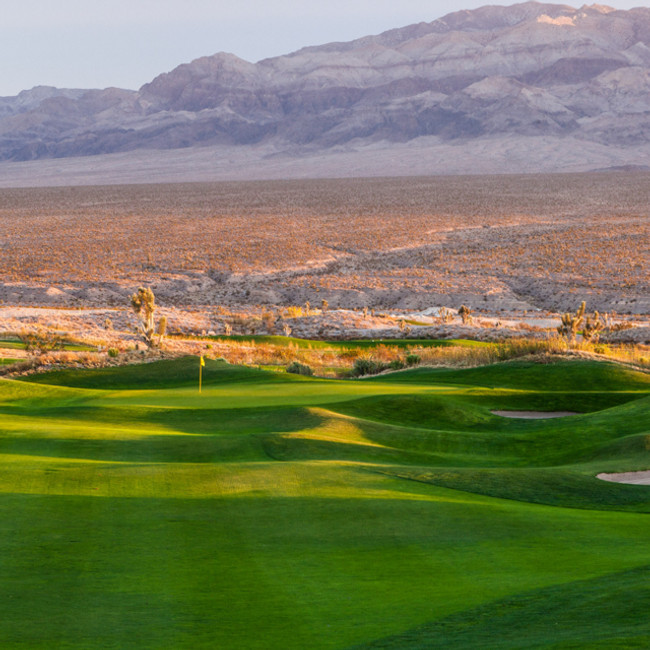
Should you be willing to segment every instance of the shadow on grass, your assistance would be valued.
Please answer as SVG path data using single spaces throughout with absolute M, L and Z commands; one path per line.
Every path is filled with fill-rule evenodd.
M 377 468 L 371 470 L 385 475 L 485 496 L 560 507 L 595 510 L 612 510 L 642 512 L 650 512 L 650 491 L 649 487 L 605 482 L 585 473 L 579 468 L 496 468 L 484 469 L 466 468 L 462 469 L 398 468 Z
M 305 408 L 267 408 L 235 409 L 181 409 L 80 407 L 82 408 L 54 409 L 32 416 L 20 414 L 21 429 L 36 430 L 36 425 L 46 433 L 40 436 L 6 435 L 0 438 L 0 453 L 119 462 L 224 462 L 268 459 L 258 437 L 272 433 L 287 433 L 320 426 L 325 418 Z M 79 430 L 79 435 L 70 435 L 70 428 Z M 93 427 L 99 430 L 94 434 Z
M 471 649 L 489 646 L 493 650 L 517 649 L 525 647 L 582 648 L 650 648 L 650 618 L 646 615 L 650 604 L 650 567 L 645 566 L 632 570 L 535 590 L 468 610 L 400 634 L 360 646 L 355 646 L 355 650 L 410 650 L 434 648 L 438 650 Z

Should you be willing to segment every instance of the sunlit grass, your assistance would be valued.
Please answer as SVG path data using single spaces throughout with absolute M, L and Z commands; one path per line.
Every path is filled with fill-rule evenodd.
M 597 472 L 650 468 L 650 383 L 646 374 L 597 362 L 511 363 L 466 370 L 418 369 L 361 381 L 330 381 L 261 371 L 208 360 L 200 395 L 195 357 L 141 366 L 52 373 L 0 382 L 0 548 L 3 570 L 1 637 L 3 647 L 246 648 L 343 648 L 390 636 L 386 647 L 463 647 L 466 628 L 476 644 L 498 633 L 514 647 L 524 647 L 531 624 L 538 647 L 550 646 L 559 635 L 580 647 L 602 637 L 623 644 L 626 636 L 649 641 L 643 572 L 649 563 L 650 489 L 597 481 Z M 559 403 L 581 413 L 563 420 L 519 421 L 492 416 L 492 408 L 555 408 Z M 539 616 L 543 608 L 559 612 L 582 597 L 595 604 L 594 616 L 573 609 L 580 626 L 558 613 L 561 628 Z

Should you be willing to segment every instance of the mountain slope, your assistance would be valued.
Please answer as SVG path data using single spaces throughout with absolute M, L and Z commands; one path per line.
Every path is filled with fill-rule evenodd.
M 0 98 L 0 160 L 18 161 L 154 149 L 173 149 L 207 145 L 238 146 L 262 143 L 274 151 L 295 155 L 374 143 L 402 143 L 427 136 L 439 142 L 466 142 L 477 138 L 546 136 L 597 145 L 624 147 L 650 144 L 650 8 L 619 11 L 598 4 L 577 9 L 568 6 L 528 2 L 508 7 L 487 6 L 473 11 L 459 11 L 429 23 L 421 23 L 352 41 L 308 48 L 253 64 L 225 52 L 199 59 L 159 76 L 137 91 L 112 89 L 84 91 L 34 90 L 14 98 Z

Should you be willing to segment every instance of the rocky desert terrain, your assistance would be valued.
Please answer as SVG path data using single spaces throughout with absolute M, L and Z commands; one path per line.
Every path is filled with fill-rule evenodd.
M 80 329 L 60 319 L 86 317 L 100 329 L 107 318 L 126 327 L 129 316 L 129 296 L 140 286 L 151 286 L 174 331 L 223 333 L 227 321 L 234 325 L 233 333 L 281 333 L 287 324 L 295 336 L 402 336 L 406 324 L 412 336 L 497 338 L 537 329 L 553 331 L 562 312 L 575 310 L 584 299 L 589 311 L 597 310 L 627 324 L 611 336 L 643 341 L 650 338 L 647 328 L 650 311 L 649 233 L 650 174 L 620 172 L 576 175 L 440 177 L 255 182 L 1 190 L 0 194 L 1 270 L 0 298 L 7 331 L 39 320 L 34 308 L 47 308 L 48 318 L 65 330 Z M 462 328 L 456 310 L 464 303 L 474 311 L 474 333 Z M 439 318 L 443 306 L 453 312 L 452 326 Z

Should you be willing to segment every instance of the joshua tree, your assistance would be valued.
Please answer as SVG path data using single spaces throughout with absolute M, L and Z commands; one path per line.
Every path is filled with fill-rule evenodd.
M 407 324 L 405 320 L 400 319 L 398 325 L 400 332 L 404 335 L 409 335 L 411 332 L 411 327 Z
M 163 315 L 160 319 L 157 326 L 156 333 L 158 336 L 158 345 L 162 347 L 162 342 L 166 334 L 167 330 L 167 317 Z
M 561 316 L 561 324 L 557 329 L 558 333 L 562 336 L 566 338 L 569 343 L 573 343 L 584 321 L 584 317 L 586 305 L 585 301 L 583 301 L 575 314 L 568 312 Z
M 453 319 L 453 314 L 448 308 L 443 306 L 439 309 L 438 316 L 439 320 L 443 323 L 450 323 Z
M 139 329 L 144 340 L 149 346 L 153 346 L 153 338 L 155 330 L 154 326 L 155 298 L 153 291 L 149 288 L 140 287 L 137 292 L 131 296 L 131 305 L 134 312 L 139 317 Z
M 615 316 L 615 312 L 611 312 L 609 313 L 607 312 L 601 315 L 601 319 L 603 322 L 604 330 L 608 332 L 612 331 L 613 323 L 613 317 Z
M 586 341 L 590 341 L 597 342 L 601 331 L 606 327 L 605 323 L 601 318 L 598 311 L 595 311 L 593 317 L 588 316 L 586 317 L 583 329 L 583 339 Z
M 462 320 L 463 324 L 469 324 L 473 321 L 471 315 L 472 311 L 471 308 L 462 304 L 458 311 L 458 313 Z

